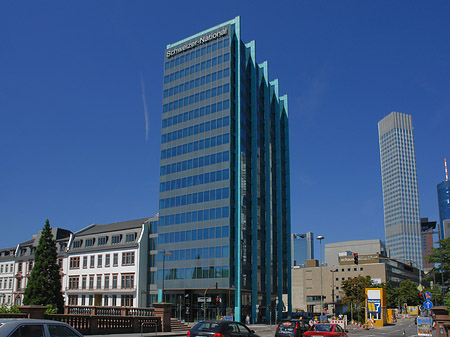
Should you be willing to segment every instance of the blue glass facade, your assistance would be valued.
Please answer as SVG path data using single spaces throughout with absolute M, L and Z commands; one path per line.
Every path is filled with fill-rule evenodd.
M 446 232 L 443 225 L 445 220 L 450 219 L 450 181 L 446 180 L 437 185 L 438 202 L 439 210 L 439 219 L 440 217 L 439 229 L 441 233 L 441 239 L 446 238 L 450 236 L 450 233 Z
M 229 313 L 226 308 L 232 308 L 236 320 L 249 314 L 253 321 L 268 321 L 283 310 L 282 294 L 288 294 L 289 301 L 285 305 L 291 309 L 290 282 L 290 214 L 288 120 L 287 97 L 278 95 L 278 81 L 268 82 L 268 64 L 256 65 L 254 41 L 245 45 L 240 39 L 240 18 L 232 20 L 166 47 L 164 73 L 158 240 L 158 287 L 162 287 L 163 279 L 166 298 L 181 308 L 185 319 L 192 320 Z M 207 287 L 209 295 L 221 300 L 204 310 L 201 300 Z
M 306 260 L 314 259 L 314 235 L 312 232 L 308 232 L 305 234 L 292 234 L 292 266 L 298 266 L 306 264 Z

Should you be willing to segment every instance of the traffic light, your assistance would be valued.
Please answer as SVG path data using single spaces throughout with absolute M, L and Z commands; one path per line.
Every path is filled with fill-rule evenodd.
M 357 266 L 359 262 L 358 259 L 358 253 L 354 253 L 354 262 Z
M 218 307 L 220 305 L 221 299 L 219 296 L 216 296 L 215 301 L 215 303 Z

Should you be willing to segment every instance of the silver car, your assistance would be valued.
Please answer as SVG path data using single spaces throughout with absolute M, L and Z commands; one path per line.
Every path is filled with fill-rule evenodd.
M 56 321 L 49 320 L 27 319 L 0 319 L 0 336 L 3 337 L 71 337 L 82 337 L 84 336 L 69 325 L 65 323 Z

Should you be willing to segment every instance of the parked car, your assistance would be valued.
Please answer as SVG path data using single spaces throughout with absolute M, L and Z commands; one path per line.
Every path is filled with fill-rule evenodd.
M 81 334 L 68 324 L 61 322 L 49 320 L 27 319 L 0 319 L 0 336 L 5 337 L 57 337 L 61 336 L 68 337 L 83 337 L 83 335 Z
M 311 326 L 311 328 L 306 332 L 305 332 L 303 336 L 308 337 L 306 336 L 319 337 L 335 336 L 344 337 L 348 337 L 347 333 L 348 331 L 343 329 L 339 324 L 323 323 L 318 323 Z
M 198 323 L 192 328 L 187 332 L 187 337 L 201 337 L 199 336 L 208 337 L 260 337 L 254 333 L 256 332 L 250 329 L 245 325 L 239 322 L 222 320 L 223 321 L 203 321 Z
M 309 330 L 310 326 L 307 320 L 293 319 L 287 319 L 279 322 L 279 323 L 276 329 L 275 337 L 302 337 L 304 333 Z

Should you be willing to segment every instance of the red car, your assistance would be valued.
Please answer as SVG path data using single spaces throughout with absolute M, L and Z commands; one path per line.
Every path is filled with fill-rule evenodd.
M 347 333 L 345 333 L 349 331 L 343 329 L 340 325 L 336 324 L 326 323 L 318 323 L 311 326 L 311 327 L 308 331 L 303 334 L 304 337 L 324 337 L 331 336 L 348 337 Z

